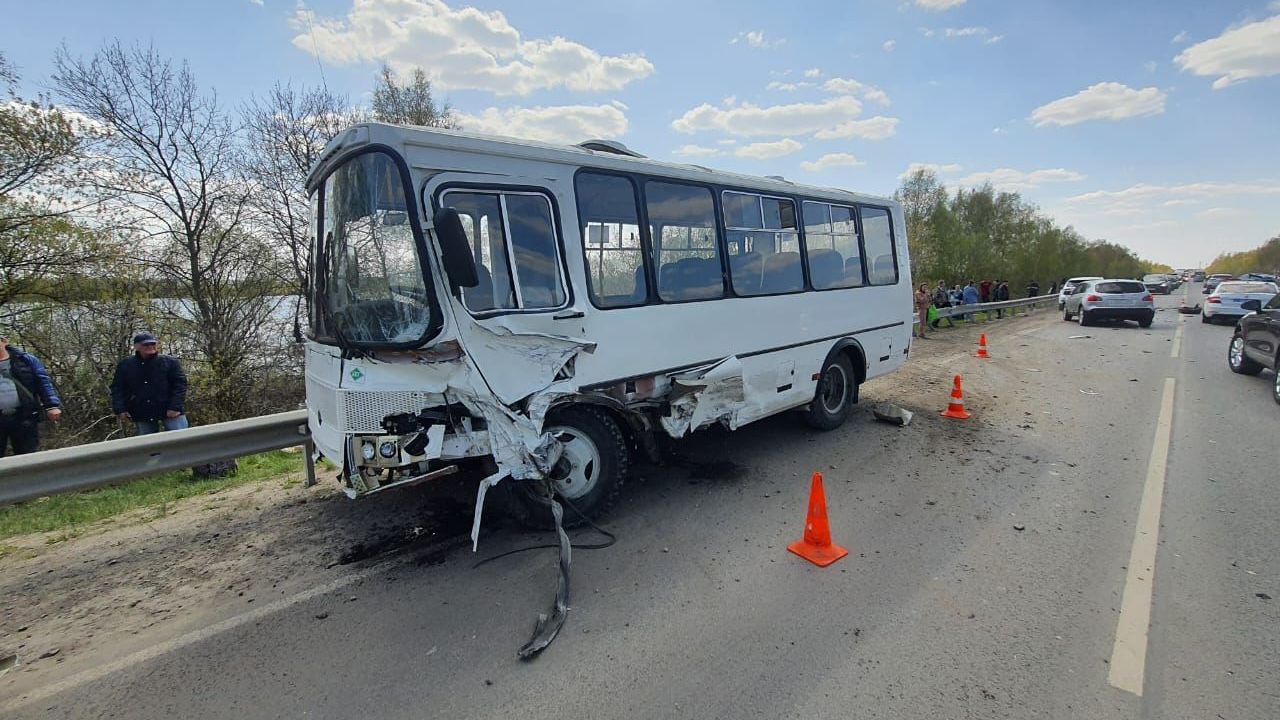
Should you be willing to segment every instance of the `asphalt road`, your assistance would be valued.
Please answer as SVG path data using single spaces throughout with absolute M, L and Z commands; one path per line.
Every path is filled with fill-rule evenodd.
M 471 553 L 374 559 L 343 585 L 321 589 L 94 674 L 0 703 L 0 716 L 32 718 L 851 718 L 1280 718 L 1280 490 L 1280 445 L 1275 440 L 1280 411 L 1268 395 L 1270 377 L 1233 376 L 1224 360 L 1231 329 L 1176 314 L 1176 294 L 1151 329 L 1077 326 L 1047 312 L 989 327 L 993 360 L 936 351 L 864 389 L 864 406 L 841 430 L 817 435 L 789 416 L 770 419 L 732 433 L 705 433 L 680 445 L 677 464 L 648 469 L 607 523 L 619 541 L 609 549 L 574 552 L 572 612 L 560 638 L 535 662 L 521 663 L 515 654 L 550 601 L 555 579 L 553 551 L 528 552 L 473 569 Z M 784 550 L 801 532 L 810 474 L 824 472 L 833 533 L 852 554 L 823 570 Z M 865 405 L 874 400 L 900 401 L 920 414 L 905 430 L 871 422 Z M 954 371 L 963 373 L 971 421 L 938 418 Z M 482 535 L 480 558 L 542 539 L 509 530 Z M 1155 566 L 1131 563 L 1149 544 Z

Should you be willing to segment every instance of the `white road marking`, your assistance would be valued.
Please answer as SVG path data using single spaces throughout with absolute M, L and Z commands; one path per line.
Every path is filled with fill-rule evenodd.
M 1170 355 L 1171 358 L 1178 358 L 1180 353 L 1185 324 L 1179 324 L 1175 332 Z
M 1175 378 L 1166 378 L 1156 432 L 1141 500 L 1110 664 L 1109 684 L 1142 697 L 1143 690 L 1158 537 L 1172 427 L 1175 385 Z
M 399 562 L 404 562 L 404 558 L 396 558 L 335 579 L 321 585 L 266 604 L 254 610 L 188 633 L 77 673 L 61 680 L 32 690 L 24 695 L 0 705 L 0 712 L 8 713 L 26 705 L 43 701 L 53 696 L 120 671 L 216 636 L 222 633 L 265 618 L 275 613 L 325 594 L 340 590 L 378 573 Z

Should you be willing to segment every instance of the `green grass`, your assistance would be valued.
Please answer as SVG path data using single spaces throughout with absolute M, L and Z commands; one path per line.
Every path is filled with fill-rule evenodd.
M 226 477 L 195 479 L 190 471 L 175 471 L 98 489 L 43 498 L 11 506 L 0 508 L 0 539 L 25 534 L 58 531 L 62 532 L 49 541 L 54 542 L 76 536 L 89 524 L 140 508 L 156 508 L 155 518 L 166 514 L 168 504 L 188 497 L 211 494 L 237 486 L 301 472 L 304 461 L 302 454 L 276 451 L 240 458 L 238 471 Z M 9 546 L 0 545 L 0 556 L 7 554 L 3 549 Z

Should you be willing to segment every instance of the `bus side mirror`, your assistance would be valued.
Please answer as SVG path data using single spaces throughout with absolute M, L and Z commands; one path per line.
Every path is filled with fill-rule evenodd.
M 434 223 L 435 234 L 440 244 L 444 269 L 452 285 L 465 288 L 477 287 L 479 280 L 470 246 L 457 211 L 449 206 L 435 212 Z

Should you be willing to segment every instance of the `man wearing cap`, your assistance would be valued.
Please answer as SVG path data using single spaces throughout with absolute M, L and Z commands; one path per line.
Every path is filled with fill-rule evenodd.
M 11 446 L 14 455 L 36 452 L 39 442 L 38 423 L 45 418 L 57 422 L 61 416 L 61 402 L 42 363 L 34 356 L 8 344 L 7 334 L 0 328 L 0 457 L 4 456 Z
M 151 333 L 141 332 L 133 337 L 134 354 L 119 363 L 111 385 L 111 397 L 113 410 L 121 420 L 132 420 L 137 434 L 142 435 L 158 432 L 162 428 L 167 431 L 184 429 L 189 426 L 184 410 L 187 381 L 177 358 L 159 353 L 157 340 Z

